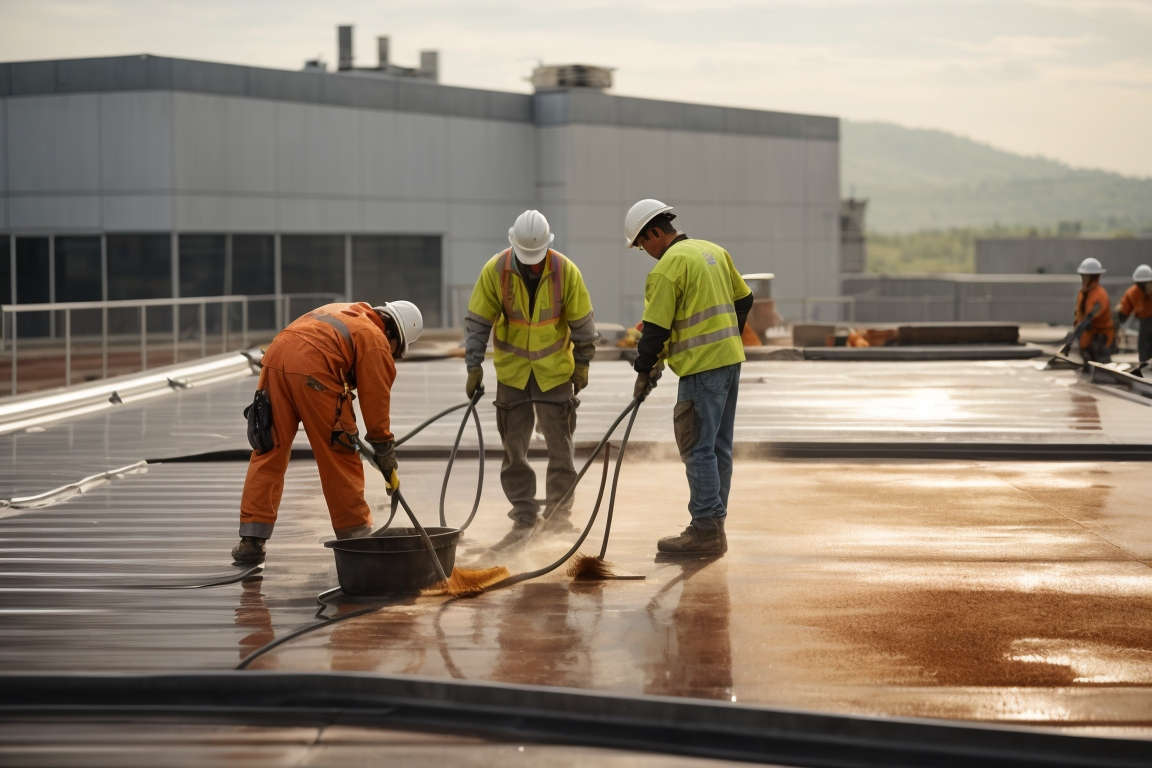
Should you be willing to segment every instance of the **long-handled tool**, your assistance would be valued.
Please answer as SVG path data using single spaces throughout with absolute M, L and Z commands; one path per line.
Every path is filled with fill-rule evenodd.
M 397 505 L 403 508 L 412 524 L 419 534 L 440 578 L 440 583 L 432 589 L 454 595 L 476 594 L 483 591 L 489 586 L 510 576 L 508 569 L 502 566 L 485 569 L 466 569 L 453 568 L 451 576 L 445 572 L 430 538 L 398 488 L 392 493 L 392 513 L 388 522 L 394 517 Z M 358 451 L 374 464 L 375 453 L 357 436 Z M 384 528 L 373 533 L 379 534 Z
M 605 560 L 610 534 L 620 471 L 632 428 L 639 410 L 639 401 L 634 400 L 632 412 L 625 430 L 616 459 L 601 548 L 598 556 L 580 555 L 570 565 L 568 572 L 575 580 L 590 581 L 612 579 L 639 580 L 645 577 L 637 575 L 624 575 L 615 573 L 611 565 Z M 599 493 L 603 493 L 603 480 Z M 604 459 L 607 461 L 607 452 Z

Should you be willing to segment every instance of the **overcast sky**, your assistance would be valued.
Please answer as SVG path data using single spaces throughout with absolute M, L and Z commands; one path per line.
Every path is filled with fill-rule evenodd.
M 420 48 L 441 51 L 441 80 L 447 84 L 528 92 L 527 76 L 537 61 L 590 63 L 616 67 L 616 94 L 831 115 L 947 130 L 1021 153 L 1045 155 L 1075 165 L 1152 177 L 1152 0 L 736 0 L 718 5 L 684 0 L 574 1 L 407 0 L 328 2 L 317 0 L 0 0 L 0 61 L 145 53 L 291 69 L 316 56 L 335 61 L 335 25 L 354 23 L 357 64 L 374 64 L 376 35 L 391 36 L 394 64 L 416 65 Z

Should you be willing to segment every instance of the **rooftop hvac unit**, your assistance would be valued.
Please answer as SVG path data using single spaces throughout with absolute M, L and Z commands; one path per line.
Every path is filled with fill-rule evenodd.
M 569 88 L 588 88 L 600 90 L 611 88 L 613 68 L 579 64 L 569 64 L 567 65 L 542 65 L 535 68 L 529 82 L 538 90 Z

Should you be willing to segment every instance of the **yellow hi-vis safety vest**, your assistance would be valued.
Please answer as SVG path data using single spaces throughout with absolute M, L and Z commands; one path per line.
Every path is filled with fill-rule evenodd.
M 667 364 L 680 377 L 743 362 L 745 357 L 733 302 L 749 295 L 751 291 L 735 268 L 729 253 L 717 244 L 697 239 L 685 239 L 671 245 L 648 275 L 645 288 L 645 306 L 643 320 L 671 330 L 666 353 Z
M 548 251 L 538 286 L 532 313 L 528 316 L 529 303 L 526 285 L 517 268 L 513 251 L 509 249 L 492 257 L 485 265 L 474 287 L 468 306 L 468 314 L 478 321 L 494 326 L 493 350 L 498 382 L 519 389 L 525 389 L 531 373 L 542 391 L 547 391 L 570 379 L 574 366 L 569 324 L 581 324 L 592 312 L 592 304 L 579 269 L 566 257 L 554 250 Z

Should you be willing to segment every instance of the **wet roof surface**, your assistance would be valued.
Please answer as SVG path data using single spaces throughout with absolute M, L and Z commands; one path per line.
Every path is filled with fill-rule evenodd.
M 563 571 L 464 601 L 413 597 L 298 638 L 253 661 L 253 669 L 370 672 L 561 686 L 620 693 L 683 696 L 843 713 L 936 717 L 1146 731 L 1152 719 L 1152 534 L 1147 523 L 1152 476 L 1144 462 L 868 461 L 738 460 L 728 525 L 730 552 L 716 561 L 656 562 L 654 540 L 687 524 L 684 471 L 677 461 L 640 460 L 637 453 L 623 468 L 608 558 L 618 570 L 644 580 L 574 583 Z M 245 463 L 154 464 L 46 508 L 0 512 L 0 613 L 5 614 L 0 669 L 60 671 L 228 669 L 268 642 L 314 620 L 317 593 L 338 585 L 331 553 L 319 543 L 332 535 L 313 463 L 293 461 L 265 572 L 242 583 L 183 590 L 237 573 L 226 554 L 234 541 Z M 774 439 L 963 440 L 1145 442 L 1152 431 L 1152 409 L 1099 391 L 1068 372 L 1040 370 L 1037 363 L 800 363 L 751 363 L 744 368 L 736 438 L 747 443 Z M 244 378 L 1 439 L 6 482 L 29 493 L 180 444 L 192 452 L 244 446 L 240 411 L 256 380 Z M 488 462 L 483 505 L 458 550 L 458 565 L 534 569 L 561 555 L 576 536 L 541 534 L 519 551 L 490 551 L 509 526 L 494 462 Z M 395 429 L 400 434 L 434 411 L 463 398 L 460 361 L 402 365 L 393 401 Z M 623 363 L 596 364 L 580 410 L 579 437 L 592 441 L 628 401 L 632 376 Z M 403 486 L 425 523 L 433 523 L 444 461 L 403 459 Z M 635 433 L 641 442 L 670 443 L 673 388 L 666 379 L 642 408 Z M 449 523 L 466 516 L 474 488 L 475 460 L 466 460 L 452 479 Z M 454 415 L 418 440 L 443 447 L 456 434 Z M 577 495 L 577 520 L 591 512 L 596 486 L 587 480 Z M 368 499 L 376 510 L 386 507 L 382 483 L 369 473 Z M 327 615 L 364 606 L 337 601 Z M 584 551 L 599 547 L 599 526 Z
M 1152 407 L 1141 408 L 1066 371 L 1044 371 L 1042 360 L 973 362 L 752 362 L 744 364 L 736 439 L 738 443 L 851 441 L 858 442 L 1148 443 L 1152 428 Z M 256 377 L 243 376 L 222 384 L 176 391 L 164 397 L 123 405 L 101 413 L 0 436 L 0 499 L 39 493 L 86 476 L 140 461 L 224 450 L 247 450 L 241 411 L 255 390 Z M 437 411 L 463 400 L 463 364 L 458 360 L 402 364 L 394 392 L 393 429 L 400 436 Z M 595 444 L 608 424 L 629 402 L 634 375 L 623 361 L 606 361 L 595 365 L 589 388 L 582 392 L 576 441 Z M 641 410 L 632 438 L 639 443 L 672 444 L 668 413 L 675 398 L 675 377 L 669 373 Z M 448 416 L 420 435 L 411 446 L 447 447 L 454 439 L 460 421 Z M 480 411 L 490 449 L 498 445 L 494 409 L 486 406 Z M 485 379 L 494 391 L 496 377 L 489 364 Z M 296 445 L 308 447 L 301 431 Z

